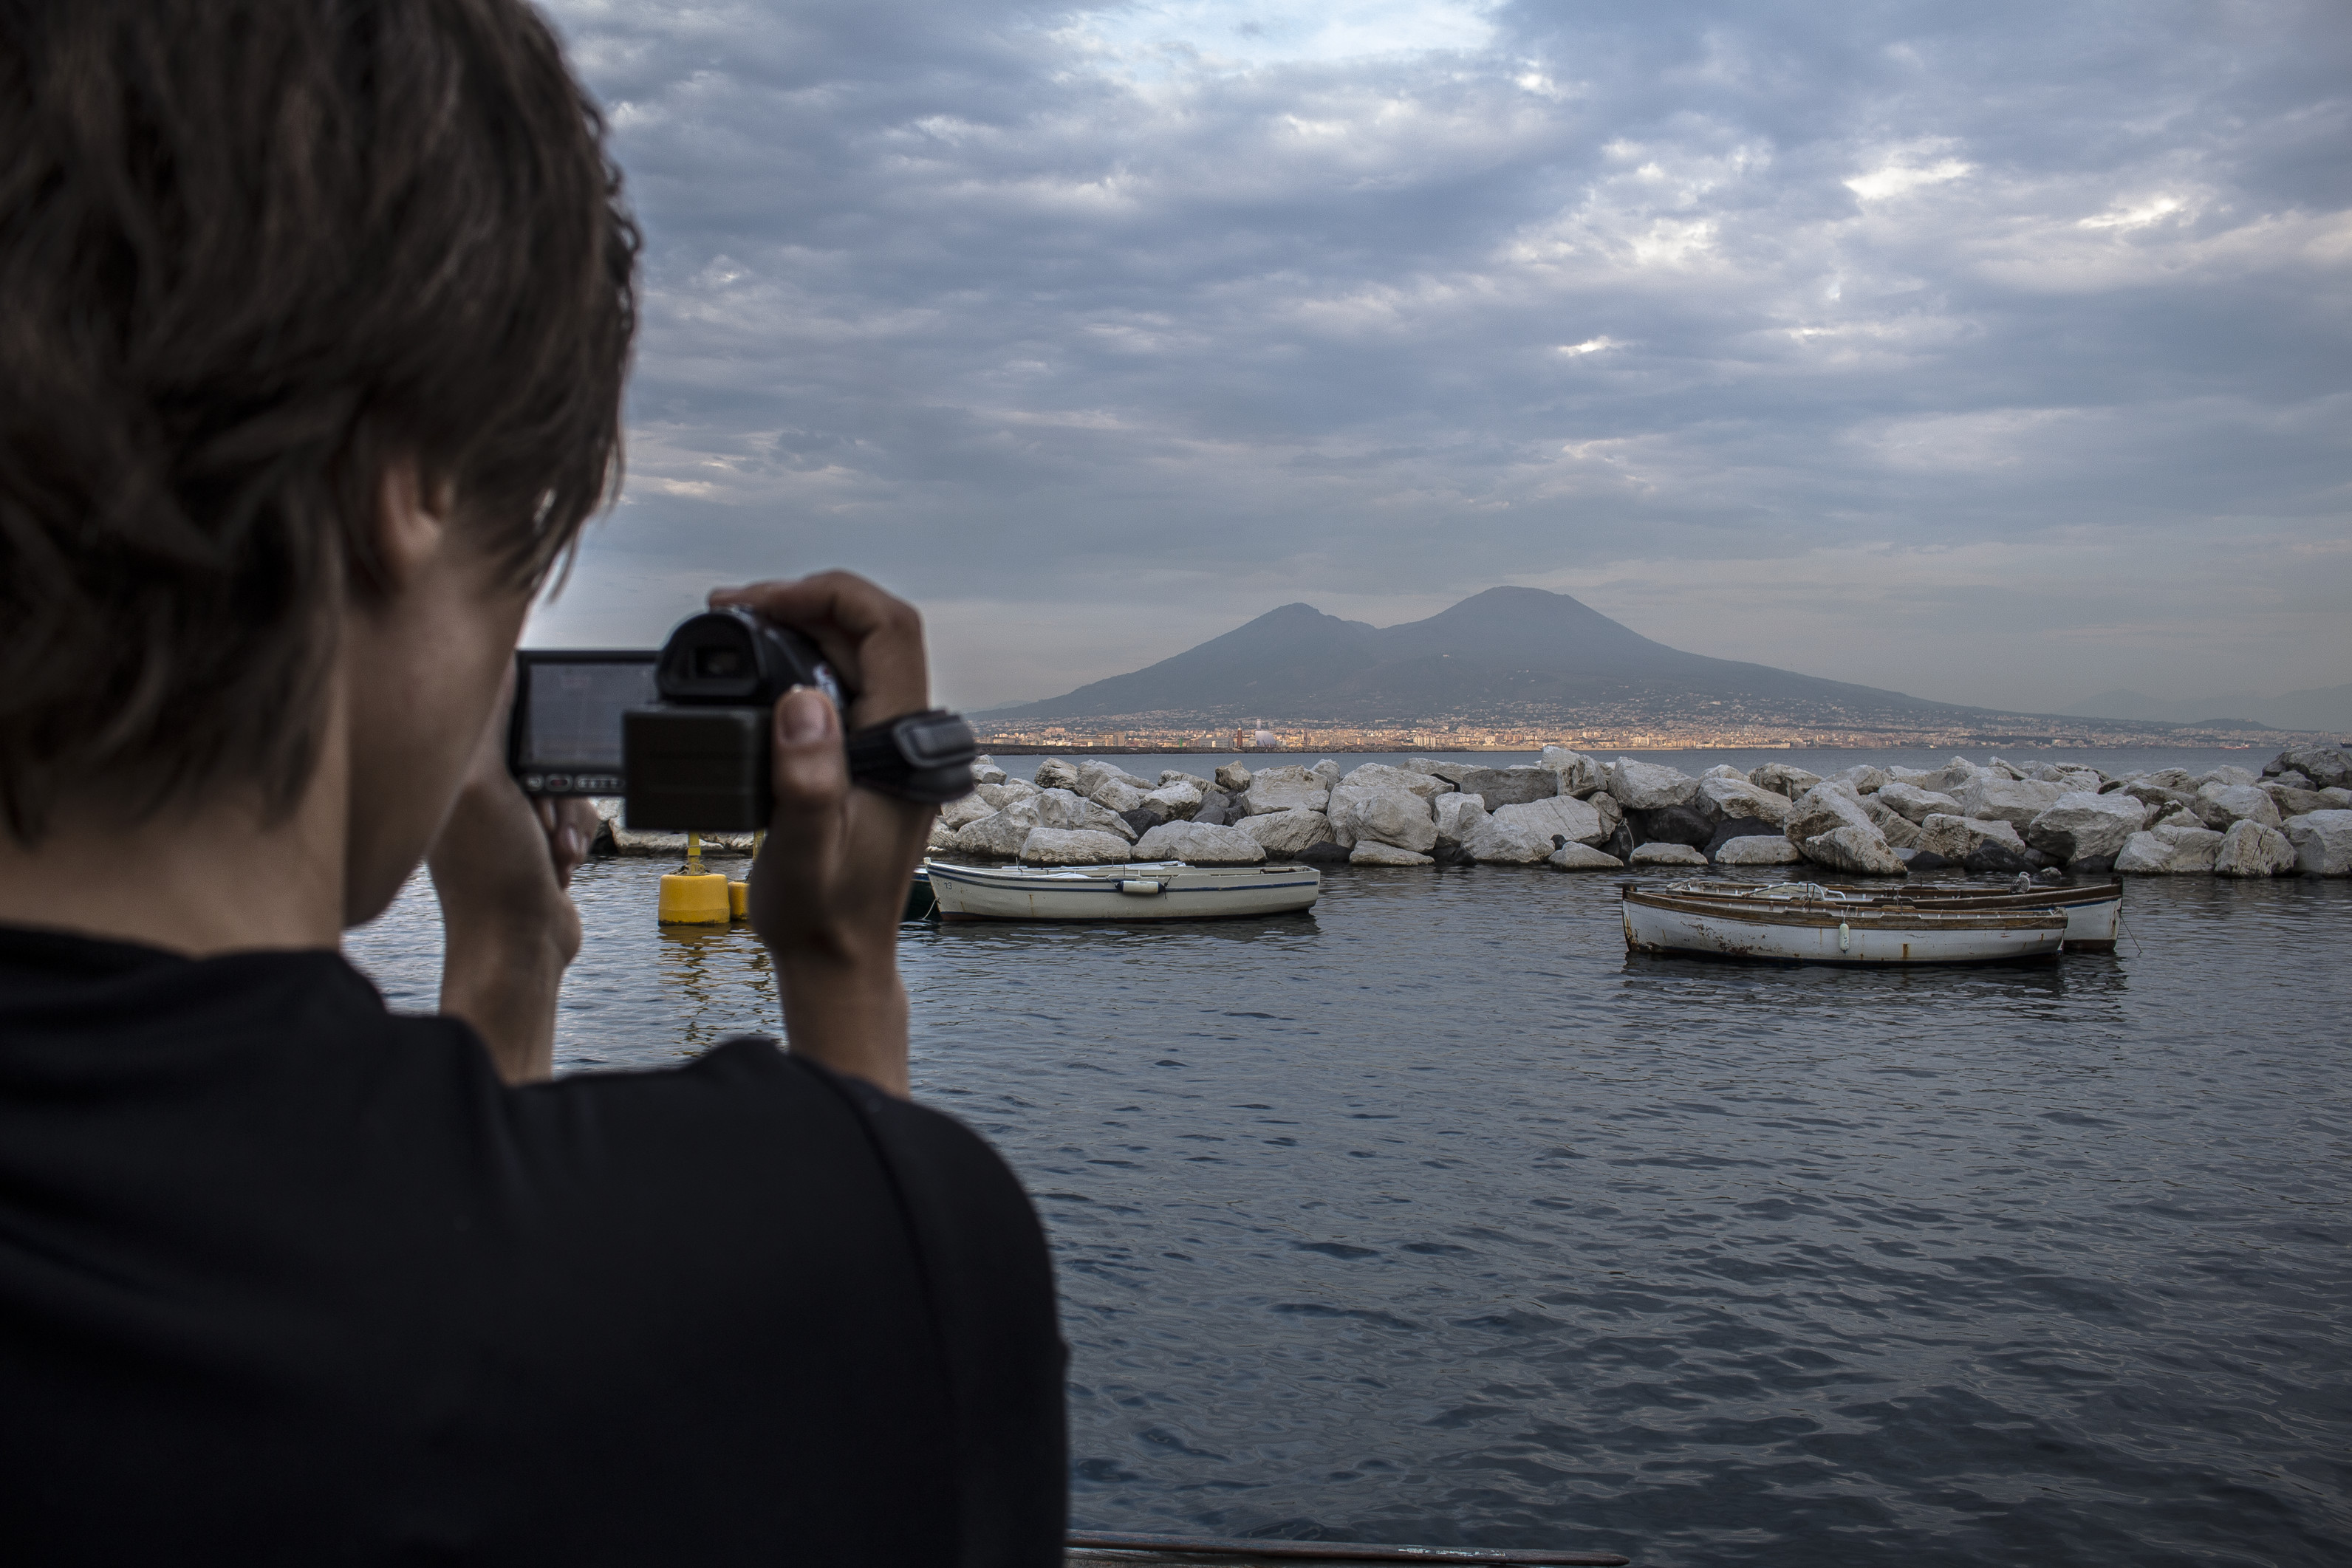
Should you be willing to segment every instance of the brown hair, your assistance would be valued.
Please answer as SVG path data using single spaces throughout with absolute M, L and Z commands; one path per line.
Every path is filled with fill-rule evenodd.
M 520 0 L 0 0 L 0 821 L 23 843 L 37 841 L 61 801 L 97 793 L 137 818 L 226 785 L 258 786 L 267 810 L 289 810 L 316 765 L 325 682 L 343 605 L 378 590 L 373 519 L 385 463 L 412 458 L 523 584 L 542 582 L 618 481 L 620 395 L 632 334 L 636 240 L 595 108 L 570 75 L 547 25 Z

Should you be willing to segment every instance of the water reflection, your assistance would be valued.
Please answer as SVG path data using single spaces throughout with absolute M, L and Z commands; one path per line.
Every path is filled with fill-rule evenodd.
M 674 1016 L 685 1054 L 698 1054 L 727 1037 L 756 1030 L 775 1030 L 780 1015 L 770 954 L 745 927 L 657 926 L 659 984 L 677 999 Z
M 2346 1450 L 2352 1175 L 2339 1146 L 2352 1118 L 2352 967 L 2336 960 L 2352 917 L 2352 882 L 2154 879 L 2126 884 L 2122 951 L 2023 970 L 1773 970 L 1625 954 L 1613 878 L 1502 867 L 1378 875 L 1338 867 L 1311 918 L 1117 927 L 958 924 L 904 931 L 919 1095 L 982 1129 L 1024 1176 L 1052 1235 L 1069 1341 L 1075 1511 L 1082 1525 L 1517 1544 L 1622 1544 L 1653 1568 L 1789 1560 L 1962 1568 L 1990 1562 L 2352 1562 L 2352 1511 L 2330 1456 Z M 736 1030 L 777 1028 L 773 971 L 745 929 L 660 933 L 652 920 L 656 864 L 608 862 L 583 873 L 588 945 L 563 993 L 562 1066 L 667 1063 Z M 425 889 L 352 945 L 362 962 L 429 1007 L 439 929 Z

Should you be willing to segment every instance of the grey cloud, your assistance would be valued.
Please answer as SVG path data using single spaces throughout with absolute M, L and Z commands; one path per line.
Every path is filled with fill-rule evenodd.
M 1219 71 L 1164 53 L 1139 76 L 1087 49 L 1085 12 L 1002 6 L 556 7 L 577 59 L 607 105 L 649 237 L 647 326 L 631 405 L 633 483 L 545 632 L 654 636 L 682 572 L 729 577 L 841 562 L 932 605 L 948 695 L 971 705 L 1039 695 L 1152 660 L 1282 601 L 1402 620 L 1503 580 L 1568 589 L 1662 641 L 1873 682 L 1954 700 L 2048 705 L 2106 685 L 2286 688 L 2345 679 L 2346 433 L 2348 30 L 2336 8 L 1525 5 L 1494 11 L 1489 46 Z M 1773 639 L 1826 616 L 1843 631 L 1803 664 Z M 1121 596 L 1152 600 L 1149 616 L 1070 613 Z

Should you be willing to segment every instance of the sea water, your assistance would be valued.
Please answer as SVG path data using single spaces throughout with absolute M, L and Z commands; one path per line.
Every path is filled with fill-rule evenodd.
M 901 951 L 914 1008 L 917 1094 L 985 1132 L 1029 1185 L 1053 1239 L 1068 1339 L 1075 1521 L 1100 1529 L 1620 1549 L 1642 1563 L 2336 1564 L 2352 1561 L 2352 882 L 2139 879 L 2128 883 L 2120 950 L 2028 968 L 1895 972 L 1759 968 L 1625 954 L 1612 877 L 1528 868 L 1337 869 L 1311 915 L 1179 926 L 909 926 Z M 588 942 L 563 993 L 559 1070 L 660 1067 L 776 1019 L 772 973 L 748 931 L 663 932 L 652 921 L 657 862 L 602 861 L 578 879 Z M 351 948 L 401 1007 L 432 1005 L 440 939 L 423 879 Z M 1663 757 L 1696 773 L 1715 756 Z

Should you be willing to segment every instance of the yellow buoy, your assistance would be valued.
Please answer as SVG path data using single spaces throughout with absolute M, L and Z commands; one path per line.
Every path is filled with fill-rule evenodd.
M 667 874 L 660 879 L 658 904 L 658 923 L 665 925 L 728 925 L 734 918 L 729 881 L 722 873 L 687 872 Z
M 748 918 L 748 881 L 733 881 L 727 885 L 732 919 L 740 920 Z

